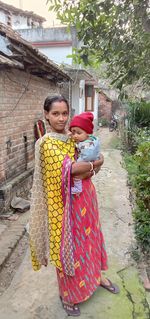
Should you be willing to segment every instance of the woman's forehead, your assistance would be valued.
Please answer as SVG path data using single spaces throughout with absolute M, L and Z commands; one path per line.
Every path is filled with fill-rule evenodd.
M 67 105 L 64 101 L 58 102 L 60 101 L 57 101 L 53 103 L 52 106 L 51 111 L 60 111 L 58 112 L 68 111 L 68 109 Z

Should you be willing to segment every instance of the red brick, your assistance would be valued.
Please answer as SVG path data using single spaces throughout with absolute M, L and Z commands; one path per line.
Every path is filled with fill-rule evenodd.
M 100 118 L 104 118 L 108 120 L 109 122 L 112 116 L 112 101 L 109 99 L 108 99 L 106 95 L 102 93 L 99 93 L 99 110 L 98 114 L 99 112 L 98 117 Z
M 31 76 L 23 71 L 15 70 L 9 72 L 8 77 L 3 71 L 0 75 L 0 94 L 2 94 L 2 98 L 0 100 L 0 108 L 1 116 L 6 116 L 1 119 L 0 127 L 1 131 L 1 163 L 5 162 L 7 178 L 14 177 L 25 171 L 26 167 L 24 136 L 25 134 L 27 137 L 27 167 L 33 167 L 34 161 L 34 146 L 35 142 L 34 133 L 34 125 L 37 120 L 43 118 L 43 104 L 46 97 L 48 95 L 60 94 L 60 91 L 55 84 L 45 79 L 39 78 L 35 76 Z M 65 86 L 62 93 L 68 98 L 69 89 Z M 4 180 L 4 171 L 2 170 L 0 175 L 0 181 Z M 7 142 L 10 138 L 11 146 L 7 149 Z M 28 85 L 28 90 L 24 92 L 25 85 Z M 22 93 L 23 95 L 18 104 L 17 103 Z M 30 83 L 28 84 L 30 77 Z M 2 168 L 0 163 L 0 168 Z

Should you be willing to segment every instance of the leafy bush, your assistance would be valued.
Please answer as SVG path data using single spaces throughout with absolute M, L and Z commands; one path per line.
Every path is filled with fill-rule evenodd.
M 135 221 L 135 229 L 136 237 L 142 247 L 144 251 L 150 252 L 150 103 L 141 102 L 139 103 L 129 103 L 127 107 L 127 123 L 124 135 L 125 137 L 124 142 L 126 142 L 126 148 L 128 151 L 124 157 L 129 176 L 130 181 L 133 189 L 136 196 L 135 201 L 135 208 L 133 214 Z
M 137 207 L 133 213 L 135 220 L 135 229 L 136 237 L 138 241 L 142 247 L 142 249 L 146 252 L 150 252 L 150 212 L 147 210 L 142 210 Z
M 144 203 L 145 208 L 149 210 L 150 212 L 150 142 L 148 141 L 139 145 L 138 149 L 135 155 L 134 154 L 135 161 L 137 165 L 138 169 L 137 174 L 135 178 L 136 188 L 136 192 L 138 199 Z
M 131 183 L 136 195 L 136 206 L 133 213 L 135 221 L 135 230 L 137 239 L 141 244 L 144 250 L 150 251 L 150 141 L 148 136 L 143 133 L 142 138 L 143 141 L 140 143 L 135 154 L 130 156 L 129 154 L 125 156 L 125 161 Z M 141 136 L 140 139 L 141 142 Z
M 150 102 L 130 102 L 128 105 L 127 110 L 128 128 L 130 130 L 136 128 L 134 127 L 141 128 L 150 127 Z
M 126 107 L 126 111 L 127 115 L 126 118 L 126 128 L 124 132 L 125 140 L 125 148 L 133 154 L 136 152 L 138 145 L 149 135 L 150 137 L 150 101 L 149 103 L 143 102 L 129 102 L 127 106 Z
M 136 174 L 137 176 L 138 169 L 137 165 L 134 159 L 133 155 L 129 154 L 130 153 L 125 153 L 124 156 L 124 160 L 126 168 L 128 172 L 129 180 L 132 186 L 134 187 L 134 181 Z

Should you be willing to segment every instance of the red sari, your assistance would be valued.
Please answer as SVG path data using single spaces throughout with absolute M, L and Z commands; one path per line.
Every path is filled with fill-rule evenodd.
M 64 273 L 57 268 L 57 275 L 60 295 L 64 301 L 75 304 L 82 302 L 88 299 L 94 292 L 100 284 L 101 276 L 101 270 L 107 270 L 107 256 L 106 254 L 104 240 L 99 220 L 99 216 L 96 192 L 93 184 L 90 179 L 86 179 L 82 181 L 83 192 L 78 195 L 72 195 L 72 210 L 71 215 L 72 225 L 73 245 L 75 276 L 69 276 Z

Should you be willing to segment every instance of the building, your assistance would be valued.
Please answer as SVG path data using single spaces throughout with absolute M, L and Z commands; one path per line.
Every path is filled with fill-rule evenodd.
M 60 27 L 44 28 L 39 28 L 30 29 L 24 28 L 18 28 L 18 31 L 23 38 L 30 42 L 38 49 L 44 54 L 54 61 L 55 63 L 62 64 L 72 65 L 73 64 L 72 57 L 68 57 L 70 54 L 71 56 L 73 52 L 73 48 L 77 48 L 79 46 L 78 42 L 75 28 L 73 26 L 68 32 L 67 27 Z
M 102 91 L 100 91 L 99 94 L 99 104 L 98 115 L 99 121 L 102 120 L 102 119 L 108 121 L 109 123 L 112 117 L 112 107 L 113 101 Z
M 47 20 L 46 19 L 29 11 L 25 11 L 21 9 L 15 7 L 11 5 L 9 5 L 0 1 L 0 22 L 5 24 L 8 26 L 12 27 L 14 30 L 19 29 L 30 29 L 40 27 L 42 27 L 43 23 Z
M 68 74 L 60 69 L 56 64 L 51 61 L 25 40 L 16 32 L 9 27 L 0 23 L 0 41 L 1 45 L 0 56 L 0 127 L 1 131 L 0 148 L 0 209 L 1 213 L 5 211 L 10 207 L 10 203 L 14 195 L 18 196 L 23 194 L 31 187 L 34 159 L 34 124 L 39 119 L 43 119 L 43 102 L 47 95 L 62 94 L 69 100 L 71 99 L 71 80 Z
M 62 68 L 70 75 L 73 80 L 72 91 L 72 110 L 74 110 L 74 115 L 85 111 L 89 111 L 93 112 L 95 121 L 95 125 L 97 126 L 98 114 L 98 94 L 96 89 L 98 84 L 93 77 L 87 70 L 83 69 L 78 65 L 74 65 L 73 61 L 72 54 L 74 54 L 74 50 L 80 48 L 81 44 L 78 40 L 75 27 L 71 27 L 69 33 L 67 27 L 55 27 L 51 28 L 36 28 L 31 30 L 25 29 L 18 30 L 22 37 L 30 42 L 43 53 L 53 60 L 55 62 L 61 65 Z
M 98 100 L 97 83 L 93 78 L 93 77 L 89 72 L 84 69 L 76 68 L 72 66 L 64 66 L 64 69 L 71 78 L 73 80 L 72 85 L 72 108 L 73 114 L 79 114 L 85 111 L 89 111 L 93 113 L 94 114 L 94 118 L 97 119 L 98 107 Z M 95 123 L 96 125 L 96 120 Z
M 63 26 L 48 28 L 43 28 L 43 23 L 45 19 L 37 15 L 32 12 L 25 11 L 6 4 L 0 1 L 0 21 L 8 25 L 12 26 L 13 29 L 18 31 L 23 38 L 31 43 L 42 53 L 44 53 L 47 57 L 63 67 L 66 66 L 65 68 L 72 67 L 72 73 L 75 79 L 72 88 L 72 101 L 71 101 L 73 113 L 77 114 L 83 111 L 90 110 L 93 112 L 96 126 L 97 126 L 98 112 L 98 95 L 96 89 L 97 83 L 89 73 L 85 70 L 79 70 L 81 69 L 79 65 L 74 65 L 72 57 L 72 54 L 76 54 L 74 50 L 79 48 L 81 44 L 78 40 L 76 30 L 73 26 L 68 33 L 68 28 Z M 87 82 L 90 80 L 90 83 Z

